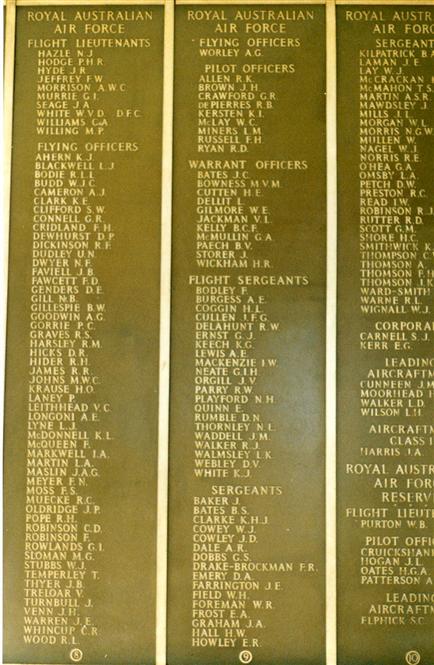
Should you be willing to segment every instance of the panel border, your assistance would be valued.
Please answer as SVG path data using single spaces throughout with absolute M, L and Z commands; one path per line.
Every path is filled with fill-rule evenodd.
M 169 435 L 170 373 L 171 311 L 172 202 L 173 182 L 173 108 L 174 86 L 174 0 L 165 0 L 164 16 L 163 83 L 163 102 L 161 208 L 160 290 L 160 345 L 159 378 L 158 433 L 158 450 L 157 523 L 156 594 L 156 665 L 166 665 L 167 657 L 167 587 L 168 565 L 168 501 Z

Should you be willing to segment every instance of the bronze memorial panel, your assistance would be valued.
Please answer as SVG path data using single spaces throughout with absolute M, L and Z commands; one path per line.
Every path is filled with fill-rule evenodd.
M 433 524 L 434 425 L 433 420 L 433 334 L 434 240 L 433 217 L 433 36 L 433 9 L 422 4 L 415 6 L 376 6 L 338 7 L 337 22 L 338 84 L 338 435 L 338 661 L 349 665 L 434 663 Z
M 252 6 L 201 7 L 176 7 L 175 38 L 174 204 L 173 211 L 171 404 L 169 461 L 168 660 L 171 664 L 252 662 L 274 665 L 289 662 L 324 663 L 325 604 L 324 445 L 325 278 L 325 16 L 322 6 Z
M 434 665 L 434 379 L 434 292 L 433 109 L 434 0 L 269 0 L 116 0 L 6 0 L 6 22 L 6 155 L 9 268 L 6 338 L 4 457 L 4 663 L 11 665 Z
M 153 663 L 155 658 L 156 461 L 157 457 L 161 143 L 163 11 L 161 7 L 47 7 L 18 7 L 17 26 L 12 179 L 5 450 L 5 589 L 6 615 L 4 646 L 6 662 L 25 663 L 104 662 Z

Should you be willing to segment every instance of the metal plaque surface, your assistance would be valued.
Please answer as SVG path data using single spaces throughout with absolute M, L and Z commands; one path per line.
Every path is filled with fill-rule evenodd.
M 162 9 L 157 7 L 49 7 L 18 7 L 17 16 L 10 248 L 5 450 L 5 600 L 7 611 L 4 638 L 5 662 L 154 662 L 155 642 L 156 475 L 157 431 L 162 75 Z
M 325 109 L 324 8 L 320 6 L 235 6 L 209 8 L 177 7 L 175 12 L 174 185 L 172 284 L 172 365 L 169 454 L 168 663 L 247 663 L 324 662 L 325 560 L 324 489 L 325 242 Z
M 434 654 L 433 629 L 433 430 L 433 244 L 433 134 L 432 57 L 432 8 L 421 6 L 375 6 L 339 7 L 337 17 L 338 91 L 338 376 L 338 654 L 340 662 L 350 665 L 433 662 Z
M 126 665 L 430 665 L 434 662 L 433 355 L 434 219 L 433 184 L 433 1 L 428 0 L 209 0 L 5 0 L 5 219 L 9 224 L 4 450 L 4 662 L 10 665 Z

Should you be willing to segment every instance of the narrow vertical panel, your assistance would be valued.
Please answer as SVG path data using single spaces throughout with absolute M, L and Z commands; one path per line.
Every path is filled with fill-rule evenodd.
M 5 456 L 5 607 L 4 658 L 6 662 L 55 663 L 153 663 L 155 656 L 156 479 L 157 475 L 158 367 L 163 9 L 155 6 L 69 7 L 19 7 L 17 17 L 10 244 L 10 265 L 7 346 Z
M 327 78 L 326 91 L 327 131 L 327 291 L 326 302 L 327 306 L 326 337 L 326 492 L 325 499 L 326 521 L 326 665 L 336 665 L 336 618 L 336 581 L 337 577 L 336 560 L 336 323 L 337 289 L 337 180 L 336 147 L 336 82 L 337 78 L 336 47 L 336 6 L 334 0 L 328 0 L 326 6 L 326 64 Z
M 158 442 L 157 560 L 156 579 L 157 585 L 156 608 L 156 665 L 166 665 L 167 609 L 167 548 L 168 526 L 168 452 L 169 406 L 170 364 L 171 272 L 172 187 L 173 159 L 173 86 L 174 64 L 174 0 L 166 0 L 164 10 L 164 66 L 162 148 L 162 206 L 161 224 L 160 341 L 159 407 Z
M 325 663 L 324 385 L 325 357 L 325 10 L 319 6 L 267 6 L 177 6 L 175 20 L 175 90 L 172 291 L 171 395 L 169 491 L 168 661 L 172 665 L 198 663 Z
M 405 6 L 344 6 L 337 9 L 338 89 L 338 538 L 338 660 L 349 665 L 431 663 L 434 657 L 433 630 L 433 516 L 434 425 L 433 418 L 433 244 L 433 121 L 432 50 L 433 8 L 422 3 Z

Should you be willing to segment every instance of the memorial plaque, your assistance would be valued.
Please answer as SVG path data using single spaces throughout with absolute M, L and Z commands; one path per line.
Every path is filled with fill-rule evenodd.
M 6 0 L 6 86 L 7 204 L 10 219 L 4 453 L 4 662 L 8 664 L 249 665 L 432 665 L 434 661 L 434 402 L 433 2 L 334 0 L 219 1 L 123 0 Z
M 163 9 L 144 6 L 44 6 L 17 9 L 7 357 L 5 453 L 5 605 L 4 658 L 10 663 L 154 663 L 155 656 L 156 464 L 157 457 L 161 143 L 163 36 Z
M 434 658 L 433 478 L 434 468 L 433 378 L 434 374 L 433 339 L 434 234 L 433 229 L 433 8 L 420 3 L 412 6 L 343 6 L 337 12 L 338 98 L 338 267 L 339 271 L 338 330 L 338 659 L 347 665 L 432 663 Z
M 172 665 L 198 663 L 324 663 L 325 604 L 324 445 L 325 280 L 325 12 L 321 5 L 179 6 L 175 9 L 174 180 L 169 478 L 168 660 Z

